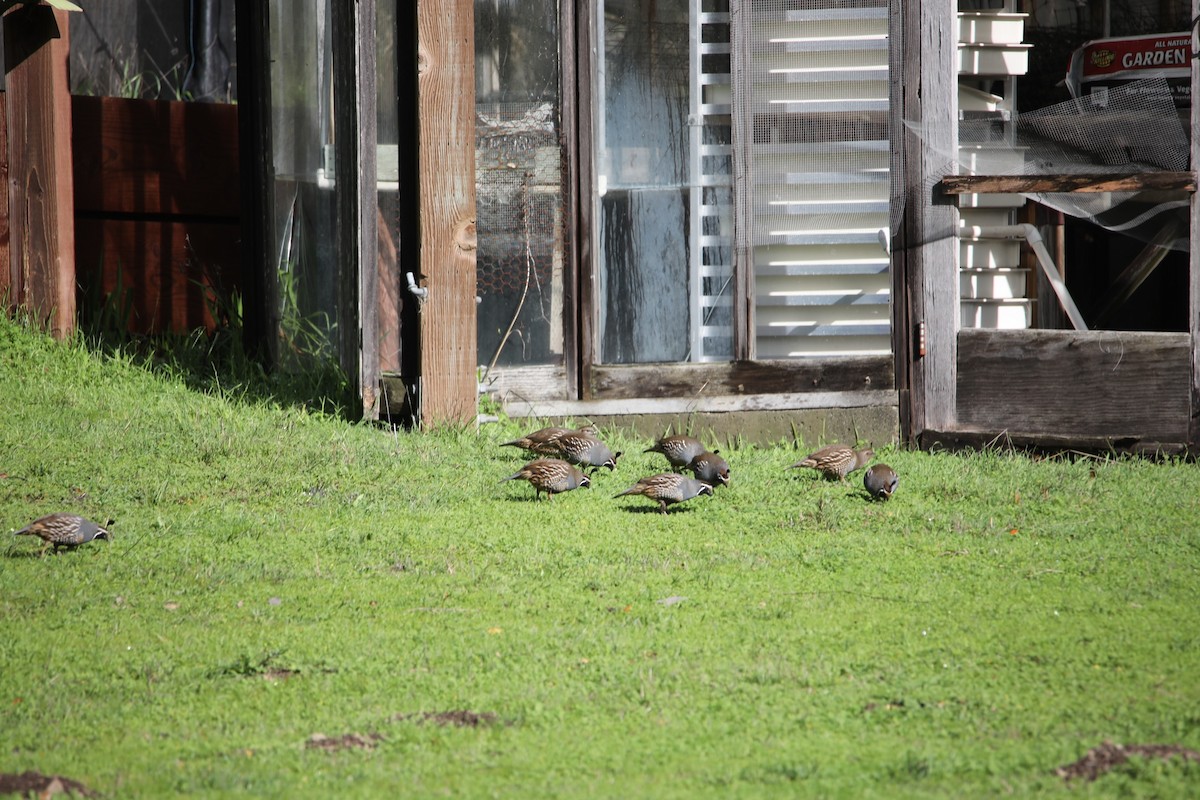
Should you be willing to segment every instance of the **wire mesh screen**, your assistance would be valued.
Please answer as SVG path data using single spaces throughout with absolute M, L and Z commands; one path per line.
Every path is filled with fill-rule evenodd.
M 773 0 L 742 4 L 749 7 L 747 110 L 752 116 L 748 194 L 738 200 L 749 204 L 755 275 L 756 353 L 765 358 L 890 352 L 888 258 L 881 241 L 889 226 L 889 183 L 887 3 L 858 0 Z
M 1186 171 L 1189 161 L 1189 136 L 1177 109 L 1170 85 L 1164 77 L 1133 82 L 1021 114 L 1013 125 L 1014 135 L 1007 140 L 997 123 L 985 121 L 962 121 L 958 130 L 962 144 L 987 144 L 991 158 L 980 162 L 963 162 L 948 153 L 946 174 L 953 173 L 956 160 L 961 173 L 1005 175 L 1075 175 L 1131 173 L 1161 170 Z M 1088 219 L 1109 229 L 1149 241 L 1172 218 L 1186 213 L 1190 200 L 1184 193 L 1171 194 L 1138 192 L 1080 192 L 1031 195 L 1044 204 L 1078 218 Z M 1187 249 L 1186 224 L 1170 246 Z
M 525 104 L 498 104 L 476 111 L 477 212 L 478 248 L 477 259 L 477 284 L 481 299 L 479 310 L 479 354 L 484 363 L 501 365 L 544 364 L 561 358 L 563 346 L 561 325 L 563 288 L 562 257 L 561 168 L 553 105 L 547 102 L 532 106 Z

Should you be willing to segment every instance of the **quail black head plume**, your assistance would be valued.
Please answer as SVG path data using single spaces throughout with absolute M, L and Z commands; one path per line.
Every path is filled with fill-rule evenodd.
M 685 501 L 702 494 L 712 495 L 713 487 L 707 483 L 675 473 L 662 473 L 643 478 L 631 487 L 613 497 L 640 495 L 658 501 L 661 513 L 666 514 L 668 505 Z
M 28 535 L 40 537 L 45 544 L 43 550 L 52 545 L 57 553 L 60 548 L 73 549 L 94 539 L 111 539 L 111 534 L 106 528 L 86 518 L 76 515 L 64 513 L 53 513 L 35 520 L 20 530 L 16 531 L 14 535 Z
M 882 463 L 871 466 L 864 475 L 864 486 L 873 499 L 887 501 L 898 486 L 898 478 L 892 467 Z
M 724 485 L 728 486 L 730 481 L 729 466 L 726 460 L 715 452 L 705 451 L 694 457 L 687 466 L 693 473 L 695 478 L 711 486 Z
M 611 470 L 615 469 L 616 461 L 622 455 L 621 451 L 614 454 L 606 444 L 591 434 L 585 433 L 573 432 L 559 436 L 547 445 L 549 453 L 579 466 L 592 468 L 607 467 Z
M 505 481 L 520 479 L 527 480 L 535 489 L 535 499 L 540 498 L 540 493 L 545 492 L 550 499 L 554 494 L 568 491 L 581 487 L 586 488 L 590 487 L 590 479 L 576 467 L 560 459 L 539 459 L 526 464 L 515 474 L 503 479 Z
M 865 466 L 874 455 L 873 449 L 865 449 L 856 451 L 845 445 L 835 444 L 824 447 L 792 465 L 788 468 L 810 468 L 818 470 L 827 478 L 841 480 L 850 473 Z
M 705 447 L 698 439 L 684 435 L 673 435 L 660 438 L 654 445 L 642 452 L 649 453 L 654 452 L 663 454 L 674 469 L 686 468 L 692 460 L 706 451 Z
M 557 453 L 551 445 L 560 437 L 567 434 L 589 433 L 595 434 L 595 426 L 588 425 L 578 430 L 572 428 L 553 426 L 540 429 L 517 439 L 502 443 L 501 446 L 513 446 L 535 453 L 552 455 Z

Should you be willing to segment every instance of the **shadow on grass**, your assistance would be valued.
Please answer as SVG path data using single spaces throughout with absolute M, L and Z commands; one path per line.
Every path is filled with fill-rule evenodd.
M 132 287 L 125 285 L 119 265 L 116 271 L 116 286 L 106 294 L 98 287 L 84 285 L 79 307 L 79 337 L 86 348 L 97 355 L 129 361 L 156 374 L 178 379 L 195 391 L 243 401 L 303 408 L 350 420 L 356 419 L 358 406 L 350 380 L 340 368 L 336 354 L 336 330 L 325 314 L 321 313 L 300 314 L 294 285 L 289 288 L 287 307 L 278 325 L 277 363 L 268 368 L 265 354 L 247 351 L 242 298 L 235 287 L 225 286 L 218 271 L 190 253 L 187 263 L 180 267 L 184 277 L 201 295 L 213 326 L 185 332 L 138 333 L 132 330 L 147 323 L 137 319 Z
M 669 508 L 667 513 L 664 515 L 656 505 L 627 505 L 622 507 L 627 513 L 638 514 L 652 514 L 660 516 L 673 516 L 682 513 L 693 513 L 696 508 L 689 506 L 673 506 Z

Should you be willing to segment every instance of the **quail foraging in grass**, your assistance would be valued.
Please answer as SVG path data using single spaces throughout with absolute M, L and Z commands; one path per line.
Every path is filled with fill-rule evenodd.
M 868 448 L 856 451 L 845 445 L 835 444 L 824 447 L 792 465 L 788 468 L 810 468 L 818 470 L 827 478 L 841 480 L 854 471 L 863 467 L 874 457 L 874 451 Z
M 590 468 L 594 471 L 600 467 L 607 467 L 611 470 L 615 469 L 616 461 L 622 455 L 621 451 L 614 454 L 605 443 L 589 433 L 573 432 L 559 436 L 547 445 L 547 453 L 582 467 Z
M 543 491 L 550 499 L 555 494 L 572 490 L 581 487 L 586 488 L 590 487 L 590 479 L 576 467 L 560 459 L 538 459 L 523 466 L 520 471 L 502 480 L 505 481 L 520 479 L 527 480 L 535 489 L 535 499 L 539 499 Z
M 727 461 L 715 452 L 705 451 L 693 458 L 686 467 L 692 471 L 695 478 L 715 488 L 718 484 L 728 486 L 730 481 L 729 465 Z
M 882 463 L 871 466 L 864 475 L 864 486 L 873 499 L 887 501 L 894 492 L 898 485 L 898 478 L 892 467 Z
M 687 468 L 691 461 L 706 451 L 705 446 L 696 438 L 684 435 L 673 435 L 660 438 L 653 446 L 642 452 L 649 453 L 660 453 L 666 457 L 673 468 L 678 469 Z
M 77 515 L 64 513 L 52 513 L 34 521 L 20 530 L 16 531 L 14 535 L 28 535 L 40 537 L 45 544 L 42 551 L 51 546 L 57 551 L 61 548 L 74 549 L 80 545 L 96 539 L 111 539 L 111 534 L 106 528 L 86 518 Z
M 642 495 L 658 502 L 661 513 L 665 515 L 669 505 L 686 501 L 702 494 L 713 495 L 713 487 L 707 483 L 675 473 L 662 473 L 643 478 L 633 486 L 613 497 L 620 497 L 630 495 Z
M 553 455 L 558 452 L 553 448 L 553 443 L 562 436 L 568 434 L 595 434 L 595 426 L 588 425 L 581 429 L 553 426 L 540 429 L 517 439 L 502 443 L 501 446 L 514 446 L 536 454 Z

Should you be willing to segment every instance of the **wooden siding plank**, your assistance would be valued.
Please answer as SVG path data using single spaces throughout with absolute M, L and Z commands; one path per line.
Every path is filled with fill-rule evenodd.
M 3 18 L 6 83 L 6 122 L 8 139 L 10 256 L 17 278 L 11 281 L 16 290 L 9 303 L 27 308 L 55 337 L 64 338 L 75 328 L 75 259 L 71 138 L 71 109 L 67 68 L 69 52 L 67 13 L 40 5 L 20 5 Z
M 1062 436 L 1040 432 L 1032 434 L 1009 431 L 998 433 L 990 429 L 986 430 L 960 428 L 953 431 L 939 431 L 928 428 L 921 436 L 921 446 L 927 449 L 936 448 L 940 450 L 979 450 L 995 448 L 1042 453 L 1055 453 L 1070 452 L 1103 454 L 1118 453 L 1152 457 L 1182 453 L 1185 449 L 1183 442 L 1157 441 L 1128 435 L 1094 436 Z
M 828 393 L 894 389 L 894 366 L 891 356 L 775 361 L 741 361 L 726 363 L 627 365 L 593 367 L 591 380 L 594 399 L 619 399 L 714 396 L 735 397 L 768 392 L 792 393 L 805 391 Z
M 476 247 L 475 212 L 474 103 L 474 0 L 418 1 L 418 57 L 421 272 L 428 294 L 421 308 L 421 369 L 419 398 L 422 424 L 464 423 L 475 420 L 477 412 Z
M 374 0 L 358 0 L 352 3 L 333 3 L 331 17 L 331 30 L 333 53 L 334 136 L 336 193 L 335 198 L 338 300 L 339 351 L 342 368 L 355 382 L 364 418 L 378 418 L 379 357 L 378 352 L 377 154 L 376 143 L 376 5 Z
M 1034 436 L 1117 438 L 1150 442 L 1184 442 L 1188 434 L 1190 341 L 1188 334 L 1112 331 L 964 330 L 959 333 L 957 420 L 962 429 L 988 431 L 995 435 L 1007 431 Z
M 240 217 L 241 203 L 238 163 L 238 106 L 234 105 L 73 96 L 75 211 L 99 213 L 109 212 L 218 217 L 230 220 Z
M 892 17 L 890 36 L 900 38 L 902 74 L 893 77 L 891 102 L 906 123 L 893 131 L 893 141 L 902 139 L 904 224 L 900 240 L 910 284 L 911 297 L 909 337 L 923 339 L 923 350 L 915 353 L 911 374 L 911 439 L 925 428 L 948 429 L 954 425 L 957 358 L 958 296 L 957 257 L 957 209 L 937 198 L 936 183 L 942 176 L 946 154 L 957 151 L 957 21 L 954 4 L 945 0 L 916 0 L 906 5 L 900 18 Z
M 1196 191 L 1195 173 L 1161 171 L 1141 173 L 1108 173 L 1096 175 L 1059 174 L 1049 175 L 945 175 L 940 182 L 941 190 L 948 195 L 999 193 L 1039 193 L 1161 191 Z

